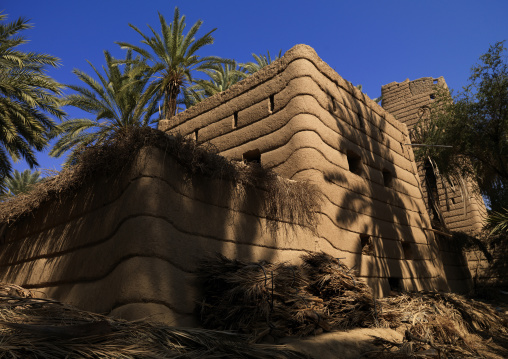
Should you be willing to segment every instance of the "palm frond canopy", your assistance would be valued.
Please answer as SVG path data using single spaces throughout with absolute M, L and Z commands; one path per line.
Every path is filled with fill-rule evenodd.
M 109 52 L 104 51 L 106 64 L 103 68 L 104 75 L 94 65 L 90 64 L 98 80 L 84 72 L 76 69 L 73 72 L 84 85 L 67 85 L 75 93 L 65 96 L 62 101 L 63 105 L 72 106 L 91 114 L 92 118 L 75 118 L 64 122 L 58 126 L 61 136 L 49 154 L 57 158 L 67 151 L 72 151 L 65 165 L 72 164 L 75 160 L 78 152 L 88 145 L 101 143 L 111 136 L 118 129 L 131 126 L 146 126 L 154 122 L 152 117 L 157 111 L 157 101 L 156 97 L 145 91 L 149 84 L 149 78 L 146 73 L 146 63 L 138 57 L 132 59 L 132 51 L 128 50 L 125 60 L 120 61 L 112 57 Z
M 203 71 L 210 78 L 207 80 L 201 79 L 196 81 L 194 85 L 188 87 L 183 90 L 183 101 L 180 101 L 188 108 L 206 98 L 214 95 L 228 89 L 233 85 L 247 77 L 248 75 L 242 67 L 239 67 L 235 61 L 231 63 L 223 64 L 217 64 Z
M 27 193 L 33 186 L 35 184 L 43 180 L 40 176 L 42 172 L 38 171 L 32 171 L 28 169 L 22 172 L 15 170 L 14 171 L 11 177 L 5 180 L 5 185 L 8 192 L 2 197 L 9 197 L 17 195 L 23 193 Z
M 242 65 L 242 66 L 248 74 L 252 74 L 258 71 L 264 67 L 270 64 L 274 61 L 278 59 L 282 56 L 282 50 L 280 50 L 277 56 L 272 60 L 270 53 L 267 50 L 267 55 L 261 54 L 257 55 L 253 53 L 252 56 L 254 57 L 255 61 L 256 62 L 249 62 L 245 64 Z
M 20 18 L 15 21 L 6 23 L 7 15 L 0 13 L 0 190 L 4 189 L 4 182 L 12 170 L 11 161 L 16 161 L 23 158 L 31 168 L 38 165 L 35 155 L 34 150 L 40 151 L 47 146 L 51 131 L 55 130 L 56 125 L 51 116 L 62 118 L 65 114 L 59 107 L 58 95 L 60 95 L 62 86 L 45 73 L 47 67 L 57 67 L 59 59 L 50 55 L 33 52 L 24 52 L 17 49 L 19 45 L 25 44 L 27 40 L 18 34 L 22 31 L 31 28 L 26 19 Z
M 201 71 L 212 69 L 218 64 L 232 62 L 215 56 L 200 56 L 196 53 L 207 45 L 213 44 L 214 39 L 211 35 L 216 29 L 210 31 L 201 37 L 195 38 L 202 24 L 202 20 L 197 21 L 185 35 L 185 16 L 180 16 L 179 7 L 175 7 L 173 22 L 168 25 L 164 17 L 159 12 L 160 34 L 149 25 L 151 34 L 147 35 L 134 25 L 130 25 L 142 38 L 141 43 L 148 48 L 145 48 L 124 42 L 117 42 L 122 48 L 131 49 L 147 59 L 150 75 L 153 80 L 146 91 L 150 94 L 163 99 L 163 114 L 164 118 L 170 118 L 176 114 L 178 96 L 184 88 L 195 82 L 192 76 L 194 71 Z
M 487 224 L 491 229 L 491 234 L 508 234 L 508 209 L 504 208 L 500 211 L 495 211 L 491 213 L 487 218 Z

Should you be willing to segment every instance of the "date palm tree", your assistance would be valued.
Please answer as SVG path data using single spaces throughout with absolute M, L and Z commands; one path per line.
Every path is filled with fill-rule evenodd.
M 256 62 L 249 62 L 245 64 L 243 64 L 243 66 L 248 74 L 252 74 L 258 71 L 264 67 L 270 64 L 274 61 L 280 58 L 282 54 L 282 50 L 280 50 L 277 56 L 272 60 L 270 53 L 267 50 L 267 55 L 261 54 L 257 55 L 253 53 L 252 56 L 254 57 L 255 61 Z
M 164 17 L 159 12 L 159 19 L 162 33 L 158 33 L 150 26 L 151 35 L 146 35 L 134 25 L 128 24 L 144 39 L 140 42 L 147 46 L 147 49 L 124 42 L 117 42 L 122 48 L 134 50 L 148 60 L 150 74 L 153 80 L 144 95 L 148 97 L 156 96 L 163 99 L 163 117 L 168 119 L 176 114 L 177 106 L 177 99 L 183 88 L 195 82 L 192 76 L 194 71 L 201 71 L 213 68 L 217 64 L 230 62 L 217 56 L 207 56 L 201 57 L 196 53 L 205 46 L 213 43 L 214 39 L 211 35 L 216 29 L 210 31 L 197 39 L 196 35 L 202 24 L 201 20 L 197 21 L 185 35 L 185 16 L 180 16 L 178 6 L 174 12 L 173 22 L 168 25 Z
M 143 93 L 149 81 L 149 77 L 143 71 L 147 66 L 140 58 L 132 59 L 132 51 L 128 51 L 125 59 L 122 64 L 110 55 L 108 51 L 104 51 L 106 66 L 103 66 L 104 75 L 99 72 L 96 67 L 89 63 L 99 81 L 97 81 L 91 76 L 77 69 L 72 71 L 85 86 L 68 85 L 75 93 L 62 98 L 62 104 L 75 107 L 91 114 L 94 118 L 76 118 L 63 122 L 59 127 L 61 136 L 50 152 L 51 156 L 58 157 L 69 150 L 73 150 L 64 165 L 75 163 L 77 155 L 83 147 L 93 144 L 100 144 L 110 137 L 115 131 L 125 127 L 134 126 L 146 126 L 155 121 L 151 118 L 157 111 L 157 102 L 155 97 L 144 97 Z
M 6 23 L 7 16 L 0 13 L 0 190 L 4 188 L 4 181 L 9 175 L 12 169 L 12 162 L 23 158 L 31 168 L 38 165 L 35 155 L 34 150 L 40 151 L 47 146 L 51 131 L 55 130 L 56 124 L 51 117 L 63 118 L 64 113 L 59 107 L 58 95 L 60 95 L 62 86 L 45 73 L 47 67 L 57 67 L 59 59 L 50 55 L 33 52 L 23 52 L 16 48 L 28 41 L 18 33 L 31 27 L 23 17 L 13 22 Z
M 12 197 L 22 193 L 26 193 L 37 183 L 44 179 L 40 177 L 41 173 L 40 171 L 32 171 L 28 169 L 22 172 L 14 170 L 13 175 L 5 180 L 5 186 L 7 190 L 7 193 L 0 195 L 0 199 Z
M 209 79 L 207 80 L 203 79 L 197 80 L 195 84 L 183 90 L 184 99 L 183 101 L 187 108 L 201 101 L 205 98 L 212 96 L 228 89 L 233 85 L 242 80 L 248 76 L 244 68 L 238 66 L 234 60 L 230 63 L 224 64 L 217 64 L 210 67 L 212 68 L 203 70 L 204 73 L 208 75 Z

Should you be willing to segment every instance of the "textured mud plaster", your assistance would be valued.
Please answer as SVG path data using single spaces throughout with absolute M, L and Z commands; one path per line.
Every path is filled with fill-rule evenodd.
M 424 163 L 417 163 L 418 172 L 422 186 L 423 196 L 428 213 L 433 217 L 429 202 L 430 186 L 434 189 L 434 195 L 445 226 L 451 230 L 473 234 L 481 230 L 487 213 L 485 205 L 482 198 L 475 189 L 475 184 L 469 179 L 467 183 L 469 193 L 467 198 L 460 190 L 460 186 L 456 183 L 454 189 L 443 178 L 436 178 L 432 181 L 426 180 L 426 171 Z M 400 83 L 395 82 L 382 86 L 383 107 L 411 129 L 415 125 L 421 120 L 425 120 L 430 114 L 432 104 L 435 98 L 434 94 L 439 87 L 448 88 L 443 77 L 436 78 L 426 77 L 412 81 L 406 80 Z M 440 247 L 447 272 L 453 271 L 455 268 L 468 265 L 473 276 L 484 275 L 484 266 L 488 266 L 483 255 L 479 252 L 467 253 L 465 257 L 456 255 L 460 250 L 448 244 L 449 240 L 445 238 L 440 238 Z
M 280 223 L 280 234 L 274 236 L 266 230 L 267 224 L 258 199 L 262 194 L 256 189 L 248 190 L 241 195 L 235 190 L 236 186 L 226 181 L 195 178 L 185 181 L 185 173 L 171 156 L 153 147 L 145 147 L 137 156 L 131 168 L 110 178 L 99 178 L 75 196 L 69 196 L 56 203 L 48 203 L 25 219 L 6 229 L 7 241 L 0 246 L 0 281 L 15 283 L 86 310 L 114 315 L 127 319 L 137 319 L 145 317 L 178 325 L 193 325 L 193 310 L 198 296 L 194 273 L 199 262 L 205 257 L 218 253 L 248 261 L 298 261 L 301 254 L 315 249 L 315 243 L 323 240 L 297 224 Z
M 450 286 L 458 290 L 467 290 L 470 284 L 470 274 L 464 266 L 451 267 L 445 270 L 434 234 L 426 229 L 431 227 L 424 200 L 412 149 L 404 144 L 410 142 L 407 127 L 338 74 L 319 58 L 312 48 L 305 45 L 298 45 L 291 49 L 280 59 L 229 89 L 159 124 L 161 130 L 186 136 L 199 129 L 200 141 L 211 143 L 226 157 L 241 160 L 244 154 L 254 150 L 259 151 L 261 164 L 289 179 L 311 181 L 320 187 L 326 199 L 319 216 L 318 232 L 320 240 L 315 242 L 314 250 L 333 251 L 370 284 L 378 296 L 388 293 L 395 282 L 401 287 L 410 290 L 432 289 L 449 290 Z M 371 238 L 370 255 L 362 254 L 361 237 L 367 235 Z M 351 172 L 351 158 L 356 160 Z M 415 93 L 422 90 L 415 86 Z
M 195 176 L 187 180 L 183 169 L 170 155 L 152 147 L 143 148 L 129 168 L 108 178 L 97 177 L 77 193 L 43 205 L 28 216 L 9 226 L 0 226 L 4 240 L 0 245 L 0 280 L 39 290 L 41 294 L 93 311 L 131 319 L 147 317 L 177 325 L 195 325 L 192 313 L 199 296 L 194 271 L 202 257 L 219 253 L 245 261 L 298 262 L 303 253 L 322 250 L 343 261 L 381 296 L 398 287 L 410 290 L 466 290 L 470 282 L 469 272 L 462 267 L 444 262 L 456 254 L 442 256 L 430 224 L 411 147 L 402 145 L 409 142 L 407 127 L 330 69 L 309 46 L 298 45 L 272 64 L 227 90 L 178 115 L 170 121 L 160 121 L 160 130 L 192 136 L 198 131 L 198 140 L 213 143 L 224 156 L 238 160 L 254 158 L 286 178 L 314 182 L 326 197 L 318 216 L 317 231 L 312 232 L 296 223 L 281 222 L 275 235 L 267 229 L 267 222 L 259 198 L 263 195 L 258 188 L 239 193 L 231 182 Z M 354 154 L 357 168 L 351 173 L 347 154 Z M 386 180 L 387 172 L 390 176 L 389 186 Z

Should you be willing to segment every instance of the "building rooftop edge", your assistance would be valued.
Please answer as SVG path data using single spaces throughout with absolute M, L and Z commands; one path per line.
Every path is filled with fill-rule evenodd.
M 391 124 L 400 129 L 407 127 L 397 120 L 388 112 L 357 88 L 350 82 L 344 79 L 332 68 L 327 63 L 321 59 L 313 48 L 304 44 L 298 44 L 289 49 L 283 56 L 250 76 L 234 85 L 230 88 L 206 99 L 194 106 L 176 115 L 169 120 L 165 119 L 159 121 L 159 130 L 166 131 L 181 124 L 187 120 L 212 109 L 234 98 L 283 72 L 290 63 L 298 59 L 306 59 L 314 64 L 323 74 L 358 100 L 364 103 L 380 116 L 384 118 Z M 367 105 L 370 100 L 372 102 Z M 406 128 L 403 132 L 407 132 Z

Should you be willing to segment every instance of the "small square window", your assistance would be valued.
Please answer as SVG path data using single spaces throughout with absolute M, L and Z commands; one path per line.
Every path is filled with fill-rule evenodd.
M 403 241 L 402 243 L 402 247 L 404 256 L 404 259 L 409 260 L 413 260 L 413 253 L 411 244 Z
M 362 164 L 361 157 L 355 153 L 350 151 L 347 152 L 347 157 L 348 165 L 350 172 L 355 173 L 353 174 L 361 175 L 362 173 Z
M 360 115 L 358 115 L 358 118 L 360 129 L 365 129 L 365 122 L 364 118 Z
M 389 285 L 391 290 L 394 291 L 399 291 L 401 288 L 401 279 L 396 277 L 389 277 L 388 280 Z
M 431 100 L 434 100 L 435 98 L 435 94 L 430 94 L 430 96 L 429 96 Z
M 371 237 L 367 234 L 360 234 L 360 238 L 361 250 L 362 255 L 372 255 L 374 254 L 374 250 L 372 241 Z
M 255 150 L 251 150 L 244 153 L 242 157 L 244 162 L 247 163 L 254 163 L 261 164 L 261 153 L 259 149 L 253 149 Z
M 386 170 L 386 169 L 382 171 L 383 178 L 383 182 L 385 187 L 392 187 L 393 185 L 393 177 L 392 173 L 388 170 Z

